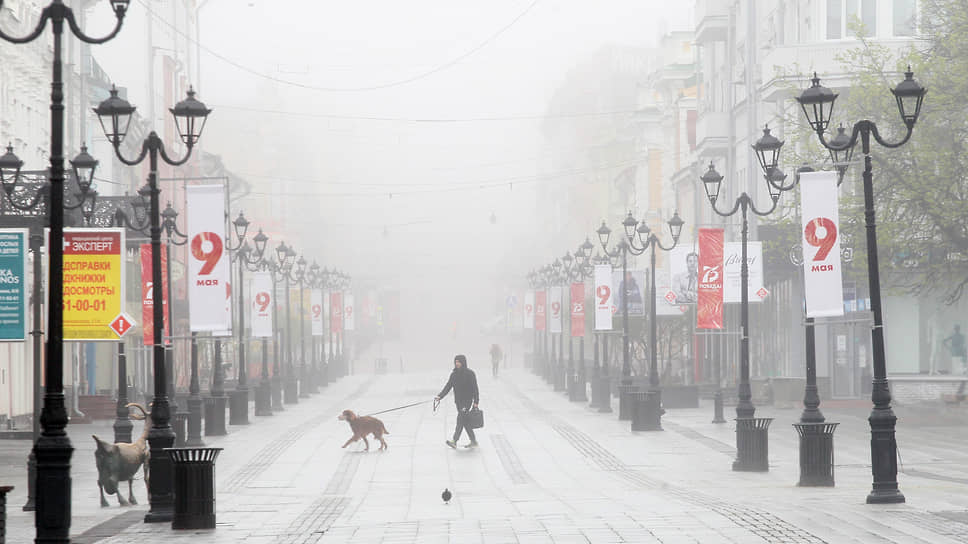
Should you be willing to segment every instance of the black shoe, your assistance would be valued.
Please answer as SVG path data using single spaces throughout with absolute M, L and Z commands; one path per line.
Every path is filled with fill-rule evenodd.
M 445 443 L 450 447 L 454 449 L 456 449 L 457 446 L 456 441 L 452 440 L 447 440 Z

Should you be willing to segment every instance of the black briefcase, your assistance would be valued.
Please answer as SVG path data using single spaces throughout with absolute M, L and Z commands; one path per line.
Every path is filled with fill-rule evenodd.
M 470 429 L 476 429 L 484 427 L 484 418 L 483 411 L 477 408 L 472 408 L 472 409 L 462 412 L 463 427 Z

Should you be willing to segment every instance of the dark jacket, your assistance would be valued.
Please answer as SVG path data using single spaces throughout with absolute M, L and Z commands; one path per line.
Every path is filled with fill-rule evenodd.
M 479 402 L 479 392 L 475 372 L 465 367 L 459 368 L 454 368 L 447 383 L 437 396 L 441 398 L 445 397 L 448 392 L 453 388 L 455 401 L 458 408 L 469 408 L 471 405 Z

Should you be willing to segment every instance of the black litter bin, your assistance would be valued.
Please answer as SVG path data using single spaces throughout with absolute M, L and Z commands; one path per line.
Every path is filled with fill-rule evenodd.
M 215 461 L 222 448 L 165 448 L 172 463 L 174 506 L 172 529 L 178 530 L 189 529 L 214 529 L 216 524 L 215 495 Z
M 800 477 L 799 486 L 834 486 L 834 462 L 833 435 L 838 423 L 797 423 L 793 425 L 799 434 L 800 442 Z
M 15 488 L 12 486 L 0 486 L 0 544 L 4 544 L 6 541 L 6 495 Z
M 773 418 L 736 418 L 737 446 L 737 457 L 733 465 L 733 471 L 754 471 L 765 472 L 769 470 L 768 463 L 768 429 Z
M 619 394 L 619 420 L 628 421 L 632 419 L 634 410 L 633 405 L 633 394 L 639 392 L 639 387 L 635 384 L 621 384 L 618 386 Z

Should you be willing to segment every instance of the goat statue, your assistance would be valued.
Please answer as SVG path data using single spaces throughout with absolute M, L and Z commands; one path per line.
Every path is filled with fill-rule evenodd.
M 147 412 L 141 404 L 135 403 L 127 403 L 126 408 L 134 407 L 141 411 L 141 415 L 135 413 L 132 418 L 145 421 L 143 431 L 140 437 L 133 443 L 109 443 L 100 439 L 96 435 L 92 435 L 97 444 L 95 452 L 95 457 L 98 474 L 98 485 L 100 493 L 100 503 L 103 508 L 109 506 L 104 494 L 117 494 L 119 505 L 137 504 L 132 488 L 134 478 L 139 469 L 143 470 L 146 489 L 148 485 L 149 473 L 147 438 L 150 425 Z M 119 488 L 119 482 L 127 481 L 129 485 L 129 496 L 126 500 Z

